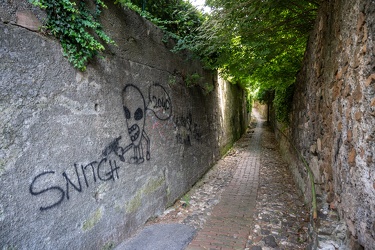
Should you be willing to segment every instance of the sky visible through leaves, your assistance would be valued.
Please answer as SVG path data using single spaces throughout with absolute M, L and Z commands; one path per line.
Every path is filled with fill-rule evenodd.
M 189 0 L 190 3 L 196 7 L 197 7 L 198 10 L 200 10 L 205 13 L 209 13 L 211 11 L 210 7 L 206 6 L 205 5 L 205 0 Z

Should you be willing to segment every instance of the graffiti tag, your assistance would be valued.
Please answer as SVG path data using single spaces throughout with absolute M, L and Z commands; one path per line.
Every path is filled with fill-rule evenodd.
M 151 111 L 157 119 L 164 121 L 168 120 L 172 115 L 172 104 L 170 96 L 162 85 L 158 83 L 154 83 L 149 88 L 149 99 L 146 106 L 146 101 L 142 92 L 135 84 L 126 84 L 121 94 L 122 100 L 122 108 L 126 124 L 126 131 L 130 139 L 130 143 L 126 146 L 121 145 L 122 137 L 118 136 L 103 149 L 100 160 L 91 162 L 85 165 L 74 164 L 73 174 L 68 174 L 66 171 L 61 174 L 65 185 L 49 184 L 44 184 L 50 180 L 55 180 L 58 175 L 56 172 L 51 170 L 40 173 L 33 178 L 29 188 L 29 193 L 34 196 L 45 195 L 51 196 L 55 199 L 47 205 L 40 206 L 41 211 L 49 210 L 59 205 L 65 200 L 69 200 L 73 191 L 80 193 L 83 192 L 84 188 L 88 188 L 92 183 L 112 181 L 119 179 L 119 175 L 120 163 L 140 164 L 151 158 L 150 145 L 150 139 L 145 130 L 145 122 L 147 109 Z M 133 149 L 133 154 L 127 159 L 126 154 Z M 114 155 L 115 159 L 109 157 Z

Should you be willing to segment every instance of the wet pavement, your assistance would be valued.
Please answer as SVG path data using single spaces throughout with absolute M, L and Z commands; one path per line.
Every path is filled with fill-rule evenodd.
M 295 184 L 287 165 L 282 159 L 278 151 L 277 143 L 271 130 L 255 111 L 253 120 L 247 132 L 233 147 L 193 188 L 162 215 L 150 221 L 148 225 L 178 223 L 193 227 L 197 232 L 194 238 L 186 248 L 190 250 L 201 249 L 245 249 L 256 250 L 279 249 L 305 249 L 308 244 L 308 224 L 310 216 L 301 194 Z

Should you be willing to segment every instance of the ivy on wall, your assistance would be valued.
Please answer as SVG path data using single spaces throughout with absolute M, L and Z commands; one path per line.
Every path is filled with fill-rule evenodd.
M 115 0 L 115 4 L 119 4 L 124 7 L 133 10 L 159 27 L 165 33 L 164 41 L 168 41 L 169 37 L 180 43 L 188 37 L 195 36 L 197 35 L 197 28 L 204 22 L 204 15 L 193 6 L 189 1 L 183 0 L 142 0 Z
M 62 46 L 64 55 L 74 67 L 82 71 L 86 70 L 86 66 L 89 60 L 105 49 L 104 44 L 114 44 L 114 41 L 103 31 L 102 26 L 98 19 L 103 8 L 106 8 L 105 4 L 100 0 L 83 1 L 83 0 L 76 1 L 66 0 L 29 0 L 32 4 L 45 10 L 47 14 L 47 21 L 46 26 L 47 30 L 59 40 Z M 87 5 L 92 2 L 92 9 Z

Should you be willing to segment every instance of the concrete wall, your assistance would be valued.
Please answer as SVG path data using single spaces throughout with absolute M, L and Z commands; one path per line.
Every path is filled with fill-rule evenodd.
M 285 131 L 299 150 L 307 160 L 314 173 L 318 194 L 327 205 L 321 209 L 321 219 L 336 211 L 348 230 L 348 236 L 346 240 L 346 249 L 373 249 L 375 245 L 375 138 L 374 132 L 375 120 L 374 114 L 375 102 L 375 66 L 374 62 L 375 44 L 375 1 L 359 0 L 351 0 L 345 1 L 333 0 L 331 1 L 321 1 L 321 5 L 315 28 L 310 38 L 305 58 L 305 64 L 298 77 L 294 99 L 291 128 Z M 302 164 L 298 163 L 294 165 L 293 171 L 305 193 L 309 195 L 309 184 L 305 168 Z M 284 141 L 284 149 L 289 148 L 288 156 L 291 161 L 299 162 L 292 148 Z
M 216 110 L 219 120 L 218 124 L 221 124 L 220 127 L 214 129 L 217 131 L 219 138 L 218 138 L 221 155 L 225 153 L 233 144 L 233 142 L 240 138 L 246 129 L 251 118 L 251 114 L 247 112 L 246 103 L 246 97 L 244 92 L 237 87 L 239 86 L 225 82 L 222 78 L 218 78 L 218 87 L 217 91 L 218 95 L 218 104 Z
M 108 3 L 109 9 L 102 14 L 105 30 L 119 46 L 109 46 L 103 59 L 95 59 L 84 73 L 76 71 L 62 55 L 60 43 L 54 39 L 32 31 L 34 26 L 26 29 L 24 24 L 39 23 L 35 16 L 43 17 L 43 12 L 31 7 L 24 1 L 20 1 L 2 2 L 0 6 L 0 67 L 1 71 L 0 94 L 0 243 L 1 249 L 110 249 L 133 233 L 150 218 L 159 214 L 187 191 L 214 163 L 225 149 L 244 132 L 247 124 L 245 94 L 239 87 L 218 80 L 214 73 L 203 70 L 200 64 L 170 52 L 171 46 L 162 42 L 163 34 L 151 24 L 135 14 Z M 185 81 L 188 76 L 196 73 L 201 76 L 196 86 L 188 88 Z M 201 86 L 213 85 L 213 91 L 207 94 Z

